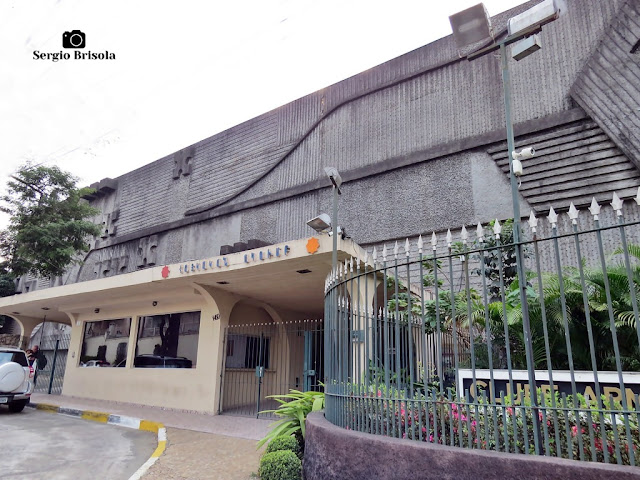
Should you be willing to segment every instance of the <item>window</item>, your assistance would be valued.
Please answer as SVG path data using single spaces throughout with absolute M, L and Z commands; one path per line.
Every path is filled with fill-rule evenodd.
M 11 362 L 15 362 L 24 367 L 28 366 L 26 355 L 22 352 L 0 352 L 0 365 Z
M 80 357 L 80 366 L 85 367 L 105 367 L 109 366 L 118 367 L 124 367 L 126 362 L 128 341 L 130 333 L 131 323 L 131 317 L 91 322 L 85 322 L 84 329 L 82 349 Z
M 266 369 L 269 369 L 270 357 L 270 338 L 266 337 L 243 335 L 229 335 L 227 341 L 226 368 L 237 368 L 254 369 L 258 366 L 262 366 Z
M 140 317 L 136 346 L 136 353 L 133 365 L 137 368 L 191 368 L 196 365 L 200 320 L 200 311 L 193 311 Z

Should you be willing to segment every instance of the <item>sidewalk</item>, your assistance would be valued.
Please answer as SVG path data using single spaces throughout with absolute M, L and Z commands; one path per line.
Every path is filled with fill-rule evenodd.
M 211 479 L 248 480 L 258 468 L 261 451 L 256 451 L 256 442 L 267 434 L 272 420 L 183 412 L 139 405 L 87 399 L 57 395 L 32 394 L 32 403 L 48 404 L 83 410 L 90 410 L 133 417 L 163 423 L 167 429 L 167 447 L 164 453 L 142 478 L 146 480 L 183 480 L 196 478 Z

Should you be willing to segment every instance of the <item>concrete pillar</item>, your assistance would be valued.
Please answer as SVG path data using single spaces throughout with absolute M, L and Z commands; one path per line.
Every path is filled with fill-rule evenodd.
M 198 350 L 198 365 L 211 365 L 214 396 L 212 400 L 213 413 L 219 413 L 219 409 L 221 397 L 221 383 L 224 358 L 224 337 L 225 329 L 229 324 L 230 316 L 234 306 L 241 298 L 211 286 L 192 283 L 193 287 L 200 292 L 207 303 L 201 314 L 201 326 Z M 204 324 L 210 320 L 212 325 L 209 329 Z
M 350 312 L 351 310 L 351 337 L 350 341 L 352 350 L 352 377 L 355 382 L 362 381 L 364 376 L 368 374 L 369 368 L 369 361 L 372 357 L 372 352 L 373 328 L 375 328 L 375 312 L 373 312 L 373 301 L 376 294 L 377 288 L 382 281 L 372 275 L 351 281 L 348 288 L 349 295 L 351 299 Z

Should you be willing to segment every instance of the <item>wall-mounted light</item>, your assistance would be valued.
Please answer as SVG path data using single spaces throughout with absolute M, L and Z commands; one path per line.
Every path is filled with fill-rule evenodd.
M 51 309 L 48 307 L 42 307 L 41 309 L 45 311 L 47 311 Z
M 154 307 L 158 305 L 158 302 L 157 301 L 153 301 L 152 303 L 152 307 L 153 305 Z
M 230 283 L 226 281 L 219 281 L 215 283 L 222 285 L 226 285 Z
M 95 312 L 96 314 L 100 312 L 100 308 L 95 308 L 94 310 L 94 314 Z
M 314 229 L 319 233 L 325 233 L 330 231 L 332 226 L 331 219 L 328 214 L 323 213 L 307 221 L 307 225 Z

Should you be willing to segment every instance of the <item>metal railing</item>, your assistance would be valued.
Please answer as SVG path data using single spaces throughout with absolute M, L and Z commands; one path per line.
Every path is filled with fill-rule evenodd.
M 434 232 L 429 249 L 420 237 L 412 243 L 408 240 L 389 251 L 386 246 L 340 264 L 327 278 L 325 292 L 325 368 L 326 418 L 336 425 L 363 432 L 467 448 L 558 457 L 589 461 L 637 465 L 640 442 L 640 325 L 638 309 L 640 290 L 640 225 L 637 205 L 624 204 L 615 194 L 610 206 L 602 209 L 594 199 L 588 211 L 580 214 L 572 205 L 568 213 L 557 215 L 552 208 L 546 220 L 530 217 L 528 227 L 522 227 L 519 244 L 513 242 L 512 222 L 492 222 L 489 233 L 479 224 L 473 239 L 464 226 L 456 240 L 449 230 L 444 242 Z M 522 254 L 525 285 L 518 285 L 518 246 Z
M 68 351 L 70 340 L 70 334 L 58 335 L 46 336 L 40 339 L 39 344 L 40 351 L 44 354 L 47 360 L 47 365 L 42 369 L 38 371 L 34 391 L 38 393 L 61 394 L 63 385 Z

